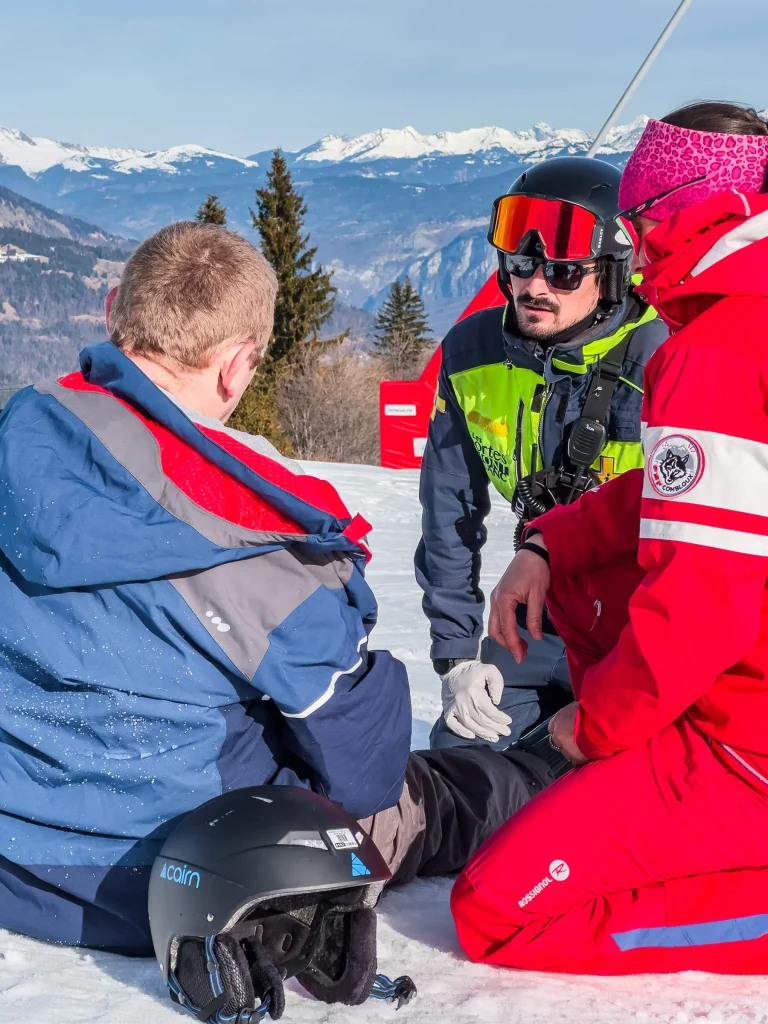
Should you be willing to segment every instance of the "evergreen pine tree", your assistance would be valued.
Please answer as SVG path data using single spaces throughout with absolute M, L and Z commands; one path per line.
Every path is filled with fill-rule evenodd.
M 287 454 L 291 447 L 276 421 L 276 400 L 278 387 L 289 376 L 302 354 L 301 346 L 310 338 L 316 338 L 321 326 L 332 315 L 336 291 L 331 282 L 331 275 L 321 267 L 312 269 L 317 249 L 309 246 L 309 235 L 304 232 L 304 219 L 308 210 L 303 198 L 295 189 L 281 150 L 275 150 L 265 187 L 257 191 L 257 209 L 250 211 L 254 226 L 260 234 L 262 252 L 275 271 L 278 281 L 274 328 L 267 354 L 254 381 L 242 399 L 232 419 L 233 426 L 254 433 L 264 434 Z
M 226 226 L 226 209 L 219 201 L 217 196 L 213 194 L 209 194 L 205 202 L 201 204 L 196 216 L 196 222 L 203 224 L 210 224 Z
M 407 276 L 403 281 L 397 280 L 393 283 L 387 298 L 376 316 L 375 335 L 375 348 L 383 358 L 392 376 L 402 376 L 416 371 L 423 354 L 433 344 L 423 301 Z
M 275 150 L 266 187 L 257 191 L 257 211 L 250 210 L 254 226 L 260 233 L 262 252 L 277 274 L 279 288 L 275 314 L 275 324 L 269 354 L 270 362 L 291 362 L 297 347 L 310 337 L 315 336 L 333 311 L 336 291 L 331 282 L 331 275 L 321 267 L 311 270 L 317 251 L 316 247 L 308 248 L 309 236 L 303 230 L 307 208 L 302 196 L 295 191 L 282 151 Z

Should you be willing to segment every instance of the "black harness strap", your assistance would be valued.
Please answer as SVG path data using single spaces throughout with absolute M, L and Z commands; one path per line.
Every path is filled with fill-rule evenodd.
M 598 362 L 597 369 L 582 410 L 581 417 L 572 425 L 567 448 L 568 458 L 577 470 L 577 480 L 580 482 L 604 449 L 607 439 L 607 424 L 608 414 L 614 391 L 620 377 L 624 360 L 631 338 L 631 332 L 627 332 L 624 338 Z
M 512 506 L 518 520 L 514 541 L 515 551 L 519 549 L 525 524 L 532 518 L 543 514 L 555 504 L 569 504 L 595 482 L 589 471 L 605 447 L 607 440 L 607 424 L 609 411 L 615 389 L 620 378 L 625 358 L 634 332 L 630 329 L 620 342 L 599 359 L 579 419 L 572 424 L 567 445 L 567 456 L 575 472 L 567 469 L 562 460 L 559 469 L 550 468 L 536 473 L 537 443 L 532 448 L 530 479 L 522 477 L 522 402 L 518 408 L 515 459 L 517 466 L 517 485 Z
M 607 426 L 607 416 L 615 388 L 620 378 L 623 365 L 631 340 L 633 332 L 629 330 L 621 342 L 599 359 L 595 379 L 592 383 L 589 393 L 582 409 L 582 417 Z

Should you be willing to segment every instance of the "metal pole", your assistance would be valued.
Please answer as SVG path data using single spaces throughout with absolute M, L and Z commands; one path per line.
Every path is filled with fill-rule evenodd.
M 586 155 L 590 157 L 595 155 L 613 124 L 662 49 L 693 0 L 681 0 L 680 4 L 622 95 L 613 109 L 592 143 Z

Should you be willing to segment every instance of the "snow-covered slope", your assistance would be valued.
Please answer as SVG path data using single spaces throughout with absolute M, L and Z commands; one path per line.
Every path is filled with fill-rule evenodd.
M 458 947 L 448 905 L 450 879 L 417 882 L 385 895 L 380 907 L 379 968 L 393 976 L 407 971 L 415 978 L 420 993 L 413 1003 L 396 1013 L 388 1004 L 368 1003 L 358 1008 L 329 1007 L 314 1002 L 291 982 L 285 1021 L 304 1024 L 564 1024 L 764 1024 L 768 1019 L 768 978 L 737 978 L 692 974 L 662 977 L 616 978 L 582 978 L 511 971 L 469 964 Z M 0 931 L 0 1020 L 22 1024 L 37 1024 L 42 1018 L 60 1024 L 179 1024 L 190 1017 L 173 1008 L 164 992 L 155 962 L 48 946 Z M 412 555 L 419 536 L 420 515 L 416 471 L 397 472 L 368 467 L 311 464 L 311 471 L 331 479 L 351 506 L 372 521 L 374 558 L 368 574 L 380 602 L 380 622 L 374 634 L 377 647 L 389 647 L 408 664 L 414 700 L 414 746 L 426 744 L 429 727 L 439 709 L 438 683 L 427 658 L 427 628 L 420 609 L 420 594 L 413 580 Z M 497 501 L 490 518 L 490 539 L 485 553 L 484 584 L 488 592 L 506 564 L 512 535 L 509 509 Z

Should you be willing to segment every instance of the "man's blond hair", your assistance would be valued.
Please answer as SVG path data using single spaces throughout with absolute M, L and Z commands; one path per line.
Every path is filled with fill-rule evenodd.
M 271 266 L 249 241 L 219 226 L 182 221 L 163 228 L 140 245 L 127 263 L 109 315 L 109 331 L 112 342 L 127 353 L 168 361 L 183 370 L 201 369 L 209 365 L 220 345 L 229 339 L 255 342 L 254 365 L 263 357 L 273 326 L 277 281 Z

